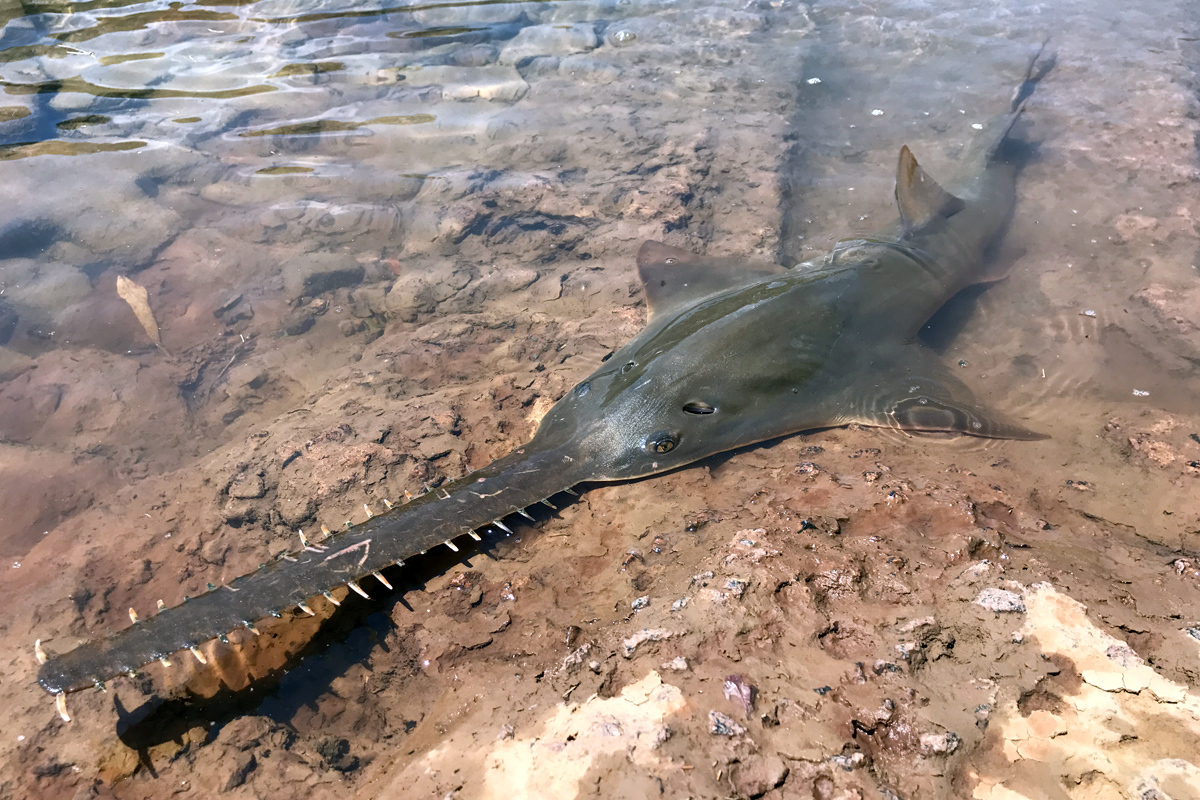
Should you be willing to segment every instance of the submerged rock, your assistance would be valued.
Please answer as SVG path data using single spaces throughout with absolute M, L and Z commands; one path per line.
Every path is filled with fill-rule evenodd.
M 10 340 L 19 320 L 19 315 L 6 298 L 0 296 L 0 346 L 7 345 Z
M 469 100 L 474 98 L 512 102 L 523 97 L 528 89 L 528 85 L 514 67 L 497 65 L 477 68 L 444 66 L 428 67 L 404 73 L 408 86 L 441 86 L 443 100 Z
M 31 358 L 8 348 L 0 346 L 0 383 L 6 382 L 18 377 L 36 366 L 36 362 Z
M 524 27 L 500 52 L 498 61 L 502 64 L 517 64 L 526 59 L 539 56 L 563 56 L 587 52 L 597 48 L 597 38 L 593 26 L 584 22 L 570 25 L 539 25 Z
M 294 299 L 303 296 L 313 296 L 342 287 L 353 285 L 362 280 L 365 274 L 365 269 L 348 255 L 331 253 L 317 253 L 300 257 L 287 264 L 283 270 L 284 287 L 289 297 Z

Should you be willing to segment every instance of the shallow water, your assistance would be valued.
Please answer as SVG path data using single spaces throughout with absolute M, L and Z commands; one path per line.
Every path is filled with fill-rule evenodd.
M 1093 620 L 1195 696 L 1200 556 L 1200 353 L 1194 11 L 1186 4 L 883 2 L 587 2 L 385 4 L 258 2 L 5 4 L 0 62 L 0 493 L 10 678 L 1 689 L 18 720 L 1 746 L 12 795 L 160 797 L 169 785 L 252 796 L 386 791 L 567 796 L 586 784 L 601 795 L 756 794 L 751 778 L 781 759 L 791 773 L 769 796 L 965 796 L 1056 781 L 1073 798 L 1165 778 L 1151 766 L 1195 752 L 1196 717 L 1142 730 L 1156 710 L 1116 710 L 1143 748 L 1127 758 L 1091 756 L 1091 779 L 1065 756 L 1012 759 L 999 743 L 1000 711 L 1054 682 L 1030 644 L 1013 644 L 1013 624 L 978 619 L 958 573 L 984 558 L 1005 570 L 985 585 L 1019 591 L 1044 581 L 1090 608 Z M 809 434 L 637 484 L 605 488 L 464 560 L 429 565 L 383 603 L 350 605 L 320 633 L 296 623 L 224 657 L 218 669 L 155 676 L 162 695 L 219 696 L 206 708 L 167 706 L 136 722 L 159 702 L 146 680 L 71 700 L 76 722 L 64 727 L 37 686 L 29 640 L 41 636 L 55 652 L 125 623 L 126 609 L 171 605 L 297 546 L 295 528 L 331 526 L 484 464 L 526 440 L 549 405 L 642 327 L 646 309 L 633 258 L 643 239 L 793 266 L 892 219 L 896 151 L 908 143 L 932 176 L 947 175 L 978 124 L 1003 111 L 1032 51 L 1049 36 L 1059 62 L 1028 103 L 1020 134 L 1034 145 L 1020 177 L 1014 218 L 994 259 L 1008 277 L 954 299 L 920 336 L 984 404 L 1052 437 L 1043 443 L 920 438 L 866 428 Z M 663 679 L 684 688 L 669 745 L 625 762 L 594 742 L 579 776 L 548 754 L 521 780 L 508 747 L 559 730 L 546 715 L 564 696 L 611 698 L 678 654 L 693 666 Z M 691 577 L 744 559 L 737 531 L 778 544 L 789 575 L 753 572 L 743 606 L 713 600 Z M 729 740 L 709 734 L 707 712 L 736 710 L 712 682 L 743 672 L 776 718 Z M 856 681 L 853 664 L 895 657 L 895 631 L 929 614 L 939 630 L 919 640 L 931 656 Z M 619 658 L 619 640 L 638 629 L 678 623 L 689 633 L 644 657 Z M 902 706 L 907 733 L 863 734 L 849 719 L 883 698 Z M 118 274 L 146 288 L 160 346 L 117 292 Z M 945 729 L 963 743 L 949 754 L 916 743 Z M 998 712 L 991 735 L 978 716 L 978 690 Z M 259 704 L 245 678 L 295 668 L 255 684 L 273 697 Z M 582 667 L 562 663 L 579 641 L 591 647 Z M 694 597 L 689 615 L 667 611 L 677 593 Z M 651 724 L 605 705 L 630 731 Z M 568 775 L 545 787 L 528 775 Z M 638 618 L 629 601 L 654 598 Z

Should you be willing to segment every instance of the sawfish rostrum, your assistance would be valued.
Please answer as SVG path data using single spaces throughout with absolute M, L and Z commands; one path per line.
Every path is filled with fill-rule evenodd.
M 657 242 L 643 243 L 636 258 L 651 312 L 647 328 L 569 392 L 546 415 L 532 441 L 486 467 L 314 544 L 301 535 L 302 548 L 226 585 L 50 659 L 38 644 L 41 686 L 58 697 L 60 712 L 66 717 L 63 696 L 186 650 L 204 662 L 203 644 L 269 616 L 312 611 L 309 603 L 336 602 L 330 590 L 346 585 L 364 595 L 377 584 L 391 588 L 381 571 L 438 545 L 457 550 L 456 539 L 491 525 L 507 531 L 504 519 L 583 482 L 626 480 L 667 471 L 721 452 L 805 430 L 855 423 L 914 431 L 938 431 L 993 438 L 1036 439 L 1042 436 L 978 407 L 969 391 L 912 338 L 935 311 L 964 287 L 995 278 L 982 271 L 984 251 L 1001 232 L 1013 206 L 1016 168 L 1002 157 L 1003 146 L 1027 93 L 1049 65 L 1036 60 L 1007 112 L 989 123 L 966 153 L 957 175 L 943 188 L 922 169 L 906 146 L 901 149 L 895 191 L 900 220 L 871 236 L 843 240 L 825 257 L 792 268 L 704 257 Z

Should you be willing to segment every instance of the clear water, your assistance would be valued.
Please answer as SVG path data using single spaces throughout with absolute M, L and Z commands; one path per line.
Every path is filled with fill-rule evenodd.
M 978 123 L 1003 110 L 1031 52 L 1049 36 L 1059 63 L 1028 104 L 1024 134 L 1037 148 L 1020 178 L 1016 210 L 998 259 L 1011 265 L 1007 280 L 955 300 L 923 336 L 984 402 L 1052 436 L 1047 442 L 994 445 L 965 439 L 922 450 L 932 475 L 988 447 L 1018 466 L 1012 494 L 1032 508 L 1063 504 L 1178 554 L 1200 551 L 1200 270 L 1197 266 L 1196 11 L 1189 3 L 963 2 L 956 0 L 671 3 L 645 0 L 396 4 L 346 1 L 2 3 L 0 39 L 0 489 L 5 519 L 0 552 L 15 563 L 71 547 L 53 533 L 116 499 L 178 484 L 199 509 L 266 452 L 349 421 L 361 433 L 373 413 L 402 408 L 413 424 L 399 439 L 432 465 L 411 484 L 481 464 L 529 434 L 540 411 L 638 330 L 644 317 L 633 257 L 641 240 L 660 239 L 702 252 L 795 264 L 892 218 L 896 151 L 908 143 L 932 175 L 947 174 Z M 231 570 L 287 540 L 294 513 L 268 489 L 239 499 L 262 508 L 226 518 L 266 532 Z M 145 287 L 162 342 L 157 346 L 116 288 L 119 275 Z M 469 399 L 499 395 L 530 389 L 522 412 Z M 365 497 L 337 488 L 331 517 L 359 507 Z M 146 540 L 167 529 L 151 521 Z

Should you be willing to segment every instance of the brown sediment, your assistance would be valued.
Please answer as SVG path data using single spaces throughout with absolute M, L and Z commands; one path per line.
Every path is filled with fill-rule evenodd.
M 526 439 L 545 407 L 639 329 L 644 313 L 632 262 L 639 241 L 654 238 L 722 255 L 776 253 L 780 230 L 804 233 L 782 248 L 821 244 L 861 216 L 890 214 L 891 170 L 899 144 L 908 143 L 935 177 L 952 161 L 962 125 L 1008 86 L 1009 76 L 984 72 L 942 87 L 927 44 L 954 42 L 962 23 L 848 6 L 822 9 L 820 36 L 847 59 L 797 63 L 762 84 L 727 79 L 728 63 L 657 64 L 631 45 L 604 44 L 590 57 L 625 70 L 620 82 L 582 85 L 529 70 L 516 120 L 496 112 L 462 170 L 406 166 L 413 187 L 386 187 L 419 210 L 399 221 L 378 209 L 387 193 L 362 177 L 346 201 L 307 206 L 310 174 L 273 176 L 288 202 L 230 178 L 201 190 L 224 211 L 183 227 L 131 205 L 140 228 L 172 231 L 139 265 L 172 360 L 154 352 L 121 300 L 92 292 L 56 321 L 24 309 L 12 343 L 37 364 L 0 386 L 6 464 L 47 481 L 0 482 L 7 506 L 28 510 L 0 588 L 9 665 L 0 693 L 10 717 L 0 749 L 6 791 L 16 796 L 158 797 L 177 788 L 235 796 L 495 796 L 522 775 L 559 796 L 900 796 L 1033 797 L 1049 785 L 1077 798 L 1136 785 L 1181 794 L 1193 778 L 1200 563 L 1200 420 L 1194 407 L 1195 320 L 1193 124 L 1186 73 L 1153 42 L 1183 25 L 1166 5 L 1152 34 L 1117 16 L 1131 70 L 1094 43 L 1111 12 L 1096 8 L 1058 42 L 1059 66 L 1028 112 L 1041 155 L 1026 168 L 1010 237 L 1027 248 L 1007 280 L 979 297 L 943 356 L 1005 407 L 1033 416 L 1052 442 L 982 445 L 848 429 L 807 434 L 649 481 L 588 489 L 574 501 L 418 572 L 386 572 L 398 592 L 369 603 L 343 589 L 330 604 L 205 648 L 206 668 L 186 653 L 99 693 L 73 695 L 67 726 L 35 683 L 35 638 L 59 650 L 153 610 L 237 577 L 319 530 L 482 466 Z M 289 297 L 263 277 L 305 255 L 317 232 L 370 257 L 363 281 Z M 683 24 L 704 25 L 717 57 L 744 64 L 755 49 L 740 36 L 800 27 L 796 17 L 697 16 Z M 784 99 L 801 95 L 791 221 L 779 222 Z M 1026 611 L 996 612 L 975 603 L 985 589 L 1012 593 Z M 757 690 L 753 712 L 722 689 L 731 674 Z M 161 202 L 190 210 L 195 187 L 164 184 Z M 730 717 L 745 733 L 713 734 L 710 711 Z M 54 480 L 77 504 L 33 489 Z M 304 108 L 261 126 L 319 117 Z M 1069 758 L 1085 754 L 1095 769 L 1082 774 Z M 851 81 L 834 101 L 815 93 Z M 379 127 L 414 135 L 433 125 Z M 555 139 L 541 119 L 570 131 Z M 645 26 L 634 43 L 658 41 Z

